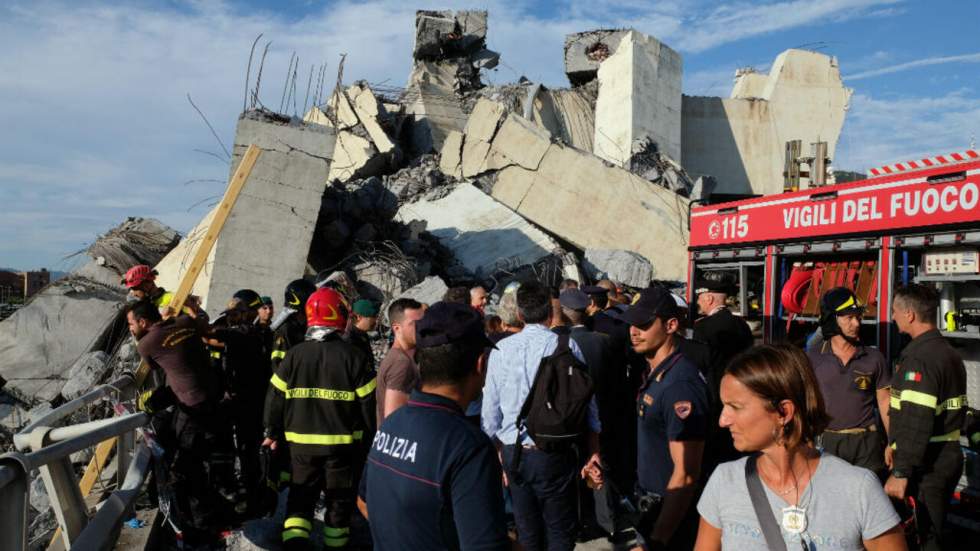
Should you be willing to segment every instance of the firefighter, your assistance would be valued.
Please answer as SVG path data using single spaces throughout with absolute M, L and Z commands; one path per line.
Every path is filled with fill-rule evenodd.
M 156 304 L 147 299 L 128 305 L 126 314 L 130 332 L 136 340 L 139 354 L 153 371 L 162 370 L 165 374 L 166 384 L 144 392 L 139 396 L 138 405 L 141 410 L 155 416 L 174 405 L 174 412 L 168 419 L 169 425 L 163 435 L 167 442 L 169 467 L 177 503 L 177 518 L 189 539 L 204 537 L 217 520 L 216 516 L 220 511 L 210 475 L 210 454 L 212 449 L 223 447 L 218 409 L 220 386 L 215 373 L 210 369 L 201 336 L 206 332 L 206 321 L 188 316 L 176 316 L 164 321 Z
M 147 265 L 142 264 L 131 267 L 126 273 L 121 282 L 128 290 L 131 297 L 136 300 L 148 299 L 159 308 L 164 308 L 168 306 L 173 297 L 173 293 L 167 292 L 164 288 L 156 286 L 155 281 L 158 272 Z
M 289 348 L 304 341 L 306 330 L 305 302 L 316 290 L 316 285 L 304 279 L 298 279 L 289 283 L 284 292 L 284 308 L 273 322 L 271 327 L 274 333 L 273 345 L 270 356 L 274 368 L 280 364 Z
M 821 298 L 820 327 L 825 340 L 807 354 L 825 400 L 827 412 L 833 419 L 818 440 L 824 450 L 856 466 L 867 468 L 884 480 L 887 473 L 884 458 L 887 436 L 889 399 L 892 376 L 890 367 L 881 352 L 876 349 L 862 345 L 859 337 L 861 321 L 866 308 L 852 290 L 843 287 L 827 290 Z M 876 406 L 880 414 L 883 426 L 879 427 L 876 421 Z
M 257 318 L 261 299 L 258 293 L 250 289 L 242 289 L 235 293 L 229 307 L 225 312 L 226 326 L 214 330 L 213 337 L 223 344 L 224 350 L 222 366 L 228 407 L 234 433 L 235 451 L 240 468 L 240 483 L 236 508 L 238 512 L 250 511 L 255 512 L 258 506 L 256 489 L 262 480 L 259 458 L 259 450 L 263 437 L 262 410 L 255 406 L 264 400 L 271 372 L 270 359 L 265 350 L 262 333 L 254 322 Z
M 963 361 L 938 331 L 935 321 L 939 298 L 933 289 L 919 284 L 913 284 L 896 290 L 892 305 L 892 316 L 901 332 L 909 335 L 913 339 L 902 351 L 892 383 L 890 405 L 892 457 L 886 459 L 893 470 L 885 485 L 886 494 L 900 500 L 912 495 L 916 500 L 916 522 L 923 550 L 943 549 L 943 530 L 946 509 L 962 472 L 963 458 L 959 442 L 966 415 L 966 375 Z
M 324 540 L 326 547 L 333 549 L 346 547 L 350 534 L 349 523 L 354 504 L 353 471 L 357 444 L 366 428 L 373 431 L 375 424 L 375 378 L 366 353 L 342 339 L 348 316 L 348 307 L 342 296 L 334 289 L 322 288 L 311 295 L 306 304 L 307 333 L 305 342 L 293 346 L 273 373 L 266 400 L 265 415 L 266 437 L 262 445 L 275 449 L 280 441 L 289 442 L 292 473 L 282 534 L 283 545 L 288 549 L 310 549 L 313 512 L 321 493 L 325 493 L 326 501 Z

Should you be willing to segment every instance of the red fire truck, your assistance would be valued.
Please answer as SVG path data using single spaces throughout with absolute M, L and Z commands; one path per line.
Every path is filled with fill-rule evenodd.
M 802 344 L 817 327 L 820 293 L 839 284 L 853 288 L 868 306 L 862 331 L 864 342 L 877 346 L 893 362 L 904 342 L 891 323 L 890 304 L 894 288 L 914 281 L 935 284 L 943 300 L 937 318 L 943 331 L 967 363 L 969 404 L 980 407 L 980 154 L 973 150 L 872 169 L 864 180 L 693 208 L 690 215 L 688 294 L 695 279 L 708 270 L 726 270 L 736 274 L 740 285 L 734 309 L 760 331 L 763 342 L 792 341 Z M 967 451 L 967 468 L 961 486 L 964 496 L 980 494 L 980 462 L 975 454 Z M 978 531 L 980 523 L 960 516 L 959 521 Z

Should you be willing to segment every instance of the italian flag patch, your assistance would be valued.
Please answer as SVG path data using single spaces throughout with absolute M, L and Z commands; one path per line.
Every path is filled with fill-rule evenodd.
M 920 372 L 916 372 L 907 372 L 905 375 L 905 381 L 917 382 L 921 382 L 922 376 Z

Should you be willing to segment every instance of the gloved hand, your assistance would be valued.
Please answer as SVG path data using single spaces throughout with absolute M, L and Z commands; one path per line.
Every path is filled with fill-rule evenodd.
M 155 411 L 152 403 L 152 399 L 155 389 L 151 389 L 140 393 L 137 399 L 137 407 L 139 410 L 152 415 Z

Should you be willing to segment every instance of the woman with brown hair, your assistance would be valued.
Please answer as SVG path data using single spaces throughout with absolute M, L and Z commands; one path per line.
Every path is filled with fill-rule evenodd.
M 716 551 L 722 549 L 782 549 L 905 550 L 906 546 L 897 515 L 874 474 L 816 449 L 813 442 L 829 423 L 820 389 L 806 355 L 796 347 L 764 345 L 749 350 L 734 359 L 726 370 L 721 382 L 722 411 L 719 425 L 730 429 L 736 450 L 753 453 L 748 457 L 719 465 L 712 475 L 698 504 L 701 518 L 695 551 Z

